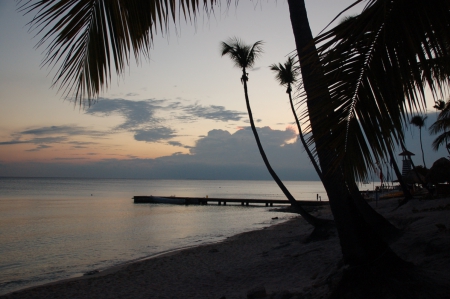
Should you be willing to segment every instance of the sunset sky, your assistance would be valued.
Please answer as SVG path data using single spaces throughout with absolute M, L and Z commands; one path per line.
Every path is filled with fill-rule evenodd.
M 102 93 L 99 101 L 90 107 L 81 107 L 62 97 L 57 88 L 51 88 L 54 73 L 50 68 L 40 66 L 45 48 L 34 48 L 40 36 L 34 37 L 37 32 L 28 32 L 27 22 L 33 17 L 17 11 L 16 1 L 0 1 L 0 176 L 130 177 L 157 178 L 218 178 L 255 179 L 268 178 L 249 128 L 239 71 L 228 58 L 219 56 L 219 43 L 235 35 L 249 44 L 263 39 L 265 52 L 249 75 L 249 91 L 254 115 L 261 132 L 261 139 L 275 168 L 287 179 L 318 179 L 296 137 L 287 96 L 283 87 L 278 85 L 268 67 L 273 63 L 284 62 L 288 54 L 295 49 L 286 1 L 239 1 L 239 6 L 220 7 L 209 17 L 202 13 L 194 25 L 181 21 L 168 35 L 156 37 L 149 61 L 142 60 L 138 67 L 133 61 L 123 78 L 113 78 L 111 86 Z M 348 0 L 310 0 L 306 3 L 313 34 L 317 34 L 343 9 L 353 2 Z M 428 167 L 438 158 L 447 155 L 444 151 L 432 154 L 430 145 L 426 145 Z M 412 131 L 406 135 L 414 139 L 412 143 L 418 145 L 418 131 Z M 416 163 L 421 164 L 419 150 L 412 148 L 416 155 Z M 436 115 L 429 103 L 430 116 Z

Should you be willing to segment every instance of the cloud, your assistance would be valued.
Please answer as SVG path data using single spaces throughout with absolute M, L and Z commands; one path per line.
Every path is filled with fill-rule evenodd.
M 44 144 L 59 143 L 63 142 L 67 140 L 67 137 L 61 136 L 59 137 L 47 137 L 35 138 L 24 140 L 16 139 L 8 141 L 2 142 L 0 142 L 0 145 L 5 145 L 26 144 Z M 17 137 L 21 139 L 22 136 Z
M 46 145 L 42 144 L 40 145 L 34 149 L 27 150 L 25 151 L 31 152 L 40 151 L 42 149 L 51 148 L 51 146 Z
M 72 144 L 79 146 L 88 145 L 98 144 L 95 142 L 85 142 L 75 141 L 71 141 L 67 143 Z
M 140 94 L 136 93 L 128 93 L 124 96 L 137 96 Z
M 133 101 L 122 99 L 109 99 L 103 98 L 87 109 L 85 114 L 102 117 L 107 117 L 111 115 L 117 115 L 123 117 L 124 121 L 112 129 L 117 130 L 125 130 L 133 133 L 136 141 L 155 142 L 163 140 L 168 140 L 177 136 L 177 131 L 164 123 L 173 122 L 174 119 L 193 122 L 202 119 L 206 119 L 223 122 L 234 121 L 239 121 L 245 119 L 247 113 L 232 110 L 228 110 L 222 106 L 213 105 L 205 106 L 197 104 L 184 104 L 184 101 L 161 100 L 151 99 L 137 101 Z M 177 143 L 172 145 L 179 146 Z
M 125 121 L 121 124 L 115 127 L 116 130 L 127 130 L 139 128 L 142 124 L 154 124 L 160 121 L 155 115 L 157 110 L 161 109 L 161 105 L 166 101 L 162 100 L 155 100 L 133 101 L 122 99 L 106 99 L 102 98 L 88 109 L 85 114 L 104 117 L 111 115 L 118 115 L 124 117 Z
M 185 146 L 181 143 L 177 141 L 169 141 L 168 144 L 174 146 L 180 147 L 184 147 Z
M 105 135 L 105 132 L 101 131 L 93 130 L 89 129 L 75 125 L 71 126 L 56 126 L 42 127 L 34 129 L 27 130 L 17 133 L 23 135 L 33 135 L 37 136 L 46 135 L 54 135 L 56 134 L 70 136 L 87 136 L 100 137 Z
M 114 159 L 105 159 L 94 162 L 89 161 L 80 164 L 70 160 L 53 161 L 55 163 L 24 163 L 8 164 L 0 170 L 0 176 L 18 176 L 22 173 L 35 176 L 68 176 L 83 177 L 87 173 L 93 177 L 138 178 L 171 179 L 271 179 L 259 153 L 254 137 L 250 128 L 246 127 L 233 133 L 223 130 L 210 130 L 206 136 L 200 138 L 190 150 L 189 154 L 178 153 L 168 156 L 152 159 L 139 159 L 131 156 L 124 160 Z M 316 180 L 317 176 L 299 142 L 287 144 L 296 134 L 291 130 L 273 130 L 266 127 L 257 129 L 265 150 L 274 169 L 282 179 L 293 180 Z M 171 133 L 162 128 L 162 132 L 142 132 L 142 139 L 154 140 Z
M 122 99 L 108 99 L 102 98 L 96 104 L 91 106 L 85 113 L 91 115 L 105 117 L 111 115 L 118 115 L 124 117 L 126 120 L 115 128 L 127 130 L 139 128 L 142 126 L 157 125 L 167 120 L 167 116 L 161 115 L 165 112 L 168 112 L 175 117 L 179 119 L 189 119 L 193 120 L 202 119 L 209 119 L 219 121 L 238 121 L 246 118 L 246 113 L 232 110 L 228 110 L 222 106 L 213 105 L 205 106 L 197 104 L 185 105 L 178 101 L 160 100 L 151 99 L 139 101 L 133 101 Z
M 144 130 L 136 130 L 134 136 L 135 140 L 139 141 L 152 142 L 156 142 L 162 140 L 170 139 L 176 136 L 175 131 L 169 128 L 165 127 L 158 127 L 160 128 L 155 128 Z
M 244 127 L 234 132 L 223 130 L 210 130 L 206 136 L 199 136 L 194 146 L 191 147 L 188 154 L 179 153 L 154 159 L 143 159 L 132 156 L 124 156 L 124 159 L 105 159 L 98 161 L 91 161 L 86 158 L 56 158 L 52 163 L 36 162 L 8 163 L 1 160 L 0 176 L 60 176 L 85 177 L 87 172 L 91 177 L 120 178 L 182 179 L 271 179 L 260 155 L 250 127 Z M 265 151 L 272 167 L 283 180 L 317 180 L 318 178 L 294 130 L 288 128 L 284 130 L 274 130 L 268 127 L 257 128 Z M 157 128 L 144 128 L 136 133 L 138 138 L 145 142 L 164 141 L 175 146 L 184 146 L 178 141 L 166 141 L 169 136 L 176 136 L 176 132 L 166 127 Z M 430 136 L 424 127 L 422 131 L 422 136 L 426 159 L 428 167 L 439 158 L 449 156 L 445 149 L 435 152 L 431 149 L 431 144 L 435 136 Z M 413 158 L 416 165 L 422 164 L 418 128 L 409 128 L 405 135 L 407 149 L 416 154 Z M 429 114 L 427 128 L 437 116 Z M 402 158 L 397 155 L 402 150 L 397 150 L 395 156 L 400 166 Z M 74 146 L 83 146 L 83 143 L 73 143 Z
M 86 158 L 82 157 L 71 158 L 65 157 L 56 157 L 58 158 L 54 158 L 51 160 L 58 161 L 65 161 L 80 160 L 86 160 Z
M 72 148 L 84 148 L 88 145 L 97 144 L 96 142 L 82 142 L 71 140 L 69 139 L 76 137 L 87 137 L 99 139 L 102 138 L 111 133 L 102 131 L 94 130 L 88 128 L 75 125 L 69 126 L 51 126 L 34 128 L 12 133 L 11 135 L 12 140 L 0 142 L 0 146 L 5 145 L 28 144 L 33 144 L 38 146 L 36 148 L 27 150 L 27 151 L 32 152 L 50 148 L 49 144 L 59 144 L 64 143 L 73 144 Z
M 231 121 L 239 121 L 246 117 L 246 113 L 230 110 L 226 110 L 225 107 L 221 106 L 212 105 L 208 106 L 204 106 L 196 104 L 192 105 L 189 105 L 183 108 L 184 112 L 186 112 L 188 117 L 209 119 L 218 121 L 222 121 L 226 122 Z

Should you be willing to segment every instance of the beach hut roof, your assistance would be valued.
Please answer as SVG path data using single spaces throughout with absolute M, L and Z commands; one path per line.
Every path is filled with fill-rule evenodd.
M 411 156 L 415 155 L 415 154 L 407 150 L 403 151 L 403 152 L 398 155 L 400 156 Z

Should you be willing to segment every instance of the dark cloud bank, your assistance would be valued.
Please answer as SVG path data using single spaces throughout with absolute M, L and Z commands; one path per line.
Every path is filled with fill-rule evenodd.
M 0 165 L 0 176 L 77 177 L 112 178 L 183 179 L 249 179 L 262 180 L 271 179 L 262 161 L 250 128 L 245 128 L 232 134 L 223 130 L 211 130 L 207 136 L 200 138 L 195 146 L 190 149 L 190 154 L 179 154 L 153 159 L 140 159 L 134 158 L 125 160 L 109 159 L 96 162 L 89 162 L 55 159 L 54 163 L 17 163 Z M 314 180 L 318 179 L 299 142 L 288 144 L 284 143 L 295 137 L 295 133 L 289 130 L 282 131 L 266 128 L 259 128 L 260 136 L 263 141 L 266 152 L 273 166 L 281 178 L 287 180 Z

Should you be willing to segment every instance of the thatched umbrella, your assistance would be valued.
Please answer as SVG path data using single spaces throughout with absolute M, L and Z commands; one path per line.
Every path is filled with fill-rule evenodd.
M 434 162 L 427 176 L 428 183 L 429 182 L 435 184 L 441 183 L 450 182 L 450 160 L 446 158 L 441 158 Z

